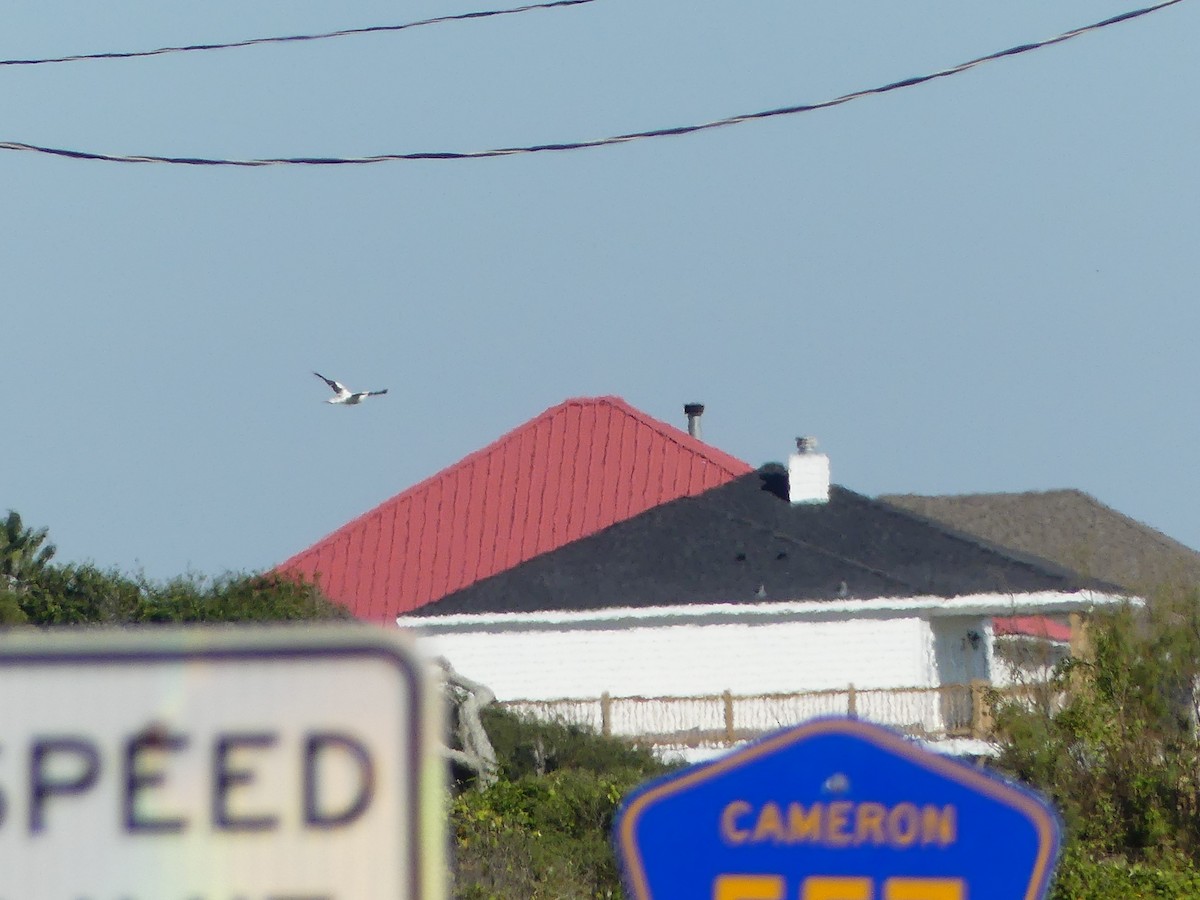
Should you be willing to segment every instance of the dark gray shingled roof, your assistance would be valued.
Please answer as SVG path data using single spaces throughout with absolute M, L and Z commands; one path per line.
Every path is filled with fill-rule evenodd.
M 467 587 L 412 612 L 412 616 L 658 606 L 693 603 L 750 602 L 933 595 L 947 597 L 996 592 L 1116 590 L 1044 560 L 1003 549 L 897 507 L 833 485 L 828 503 L 794 506 L 787 501 L 787 470 L 772 464 L 699 495 L 672 501 Z
M 1200 553 L 1074 489 L 1057 491 L 933 496 L 910 495 L 883 496 L 879 499 L 1004 546 L 1039 555 L 1074 570 L 1119 585 L 1133 593 L 1148 596 L 1157 588 L 1172 584 L 1194 585 L 1200 582 Z

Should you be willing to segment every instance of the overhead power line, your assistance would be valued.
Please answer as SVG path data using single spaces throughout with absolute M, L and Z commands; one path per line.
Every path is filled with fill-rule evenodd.
M 463 160 L 584 149 L 662 137 L 683 135 L 757 120 L 802 113 L 828 108 L 873 95 L 886 93 L 961 73 L 984 63 L 1025 53 L 1063 42 L 1099 29 L 1146 15 L 1176 4 L 1182 0 L 1164 0 L 1154 5 L 1123 13 L 1095 23 L 1077 28 L 1045 40 L 1020 45 L 979 57 L 933 73 L 904 79 L 880 86 L 857 91 L 824 101 L 789 106 L 733 116 L 704 123 L 647 130 L 590 140 L 539 144 L 474 151 L 430 151 L 384 154 L 361 157 L 294 157 L 251 159 L 233 159 L 145 155 L 119 155 L 48 147 L 18 142 L 0 142 L 0 150 L 30 152 L 76 159 L 124 163 L 154 163 L 178 165 L 236 167 L 360 165 L 399 161 L 430 160 Z
M 0 60 L 0 66 L 29 66 L 97 60 L 142 58 L 177 53 L 231 49 L 270 44 L 312 41 L 375 33 L 397 32 L 413 28 L 450 22 L 494 17 L 534 11 L 575 6 L 595 2 L 595 0 L 556 0 L 547 3 L 531 4 L 517 7 L 446 15 L 401 24 L 369 26 L 321 33 L 257 38 L 225 43 L 209 43 L 175 46 L 143 51 L 106 52 L 42 58 Z

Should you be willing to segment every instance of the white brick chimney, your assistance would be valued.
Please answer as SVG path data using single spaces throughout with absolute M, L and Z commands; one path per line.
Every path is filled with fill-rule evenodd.
M 817 439 L 810 437 L 798 437 L 796 441 L 797 451 L 789 456 L 788 467 L 789 499 L 792 504 L 813 503 L 825 503 L 829 500 L 830 478 L 830 462 L 828 456 L 816 451 Z

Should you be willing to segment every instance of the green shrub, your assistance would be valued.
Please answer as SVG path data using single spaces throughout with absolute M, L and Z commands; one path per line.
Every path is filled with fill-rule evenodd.
M 182 576 L 160 583 L 86 565 L 48 566 L 26 582 L 14 597 L 26 622 L 37 626 L 255 622 L 350 618 L 348 611 L 324 597 L 315 584 L 271 574 L 209 578 L 197 575 Z
M 450 800 L 456 900 L 592 900 L 621 897 L 618 868 L 609 838 L 615 813 L 623 797 L 638 784 L 670 769 L 649 751 L 572 724 L 541 722 L 494 707 L 484 710 L 484 723 L 496 751 L 500 770 L 500 781 L 484 791 L 467 790 Z
M 0 587 L 0 628 L 28 623 L 27 617 L 21 607 L 20 596 L 17 592 L 6 587 Z
M 1050 893 L 1052 900 L 1189 900 L 1200 897 L 1200 753 L 1195 720 L 1200 668 L 1200 598 L 1194 590 L 1159 592 L 1145 608 L 1127 606 L 1093 616 L 1087 652 L 1062 664 L 1036 702 L 1008 702 L 995 711 L 1002 769 L 1044 792 L 1060 810 L 1066 826 L 1066 848 Z
M 106 572 L 90 565 L 48 566 L 27 583 L 20 597 L 21 607 L 30 624 L 42 626 L 97 624 L 123 624 L 132 620 L 143 599 L 141 586 L 137 582 L 114 571 Z
M 1049 896 L 1050 900 L 1194 900 L 1200 896 L 1200 872 L 1185 860 L 1175 859 L 1156 866 L 1128 862 L 1118 859 L 1094 859 L 1078 848 L 1068 847 L 1057 871 Z
M 176 578 L 161 584 L 143 584 L 140 602 L 130 616 L 131 621 L 142 623 L 192 623 L 263 622 L 350 618 L 349 612 L 326 598 L 315 585 L 299 579 L 268 573 L 263 575 L 240 576 L 228 575 L 213 579 L 196 576 Z
M 583 769 L 595 772 L 630 770 L 640 772 L 646 779 L 670 769 L 650 749 L 636 745 L 619 738 L 600 735 L 590 728 L 570 723 L 543 721 L 510 712 L 502 707 L 492 706 L 483 711 L 482 719 L 497 755 L 502 775 L 510 779 L 517 779 L 525 775 L 546 773 L 559 769 Z
M 1069 660 L 1058 671 L 1049 691 L 1062 701 L 1029 706 L 1014 701 L 999 707 L 996 718 L 1001 746 L 1000 767 L 1046 793 L 1061 810 L 1071 841 L 1094 859 L 1120 859 L 1153 865 L 1182 857 L 1200 863 L 1200 750 L 1189 714 L 1193 700 L 1185 686 L 1194 683 L 1200 663 L 1200 607 L 1192 595 L 1160 599 L 1148 612 L 1127 607 L 1095 617 L 1091 631 L 1091 650 L 1086 658 Z
M 300 578 L 273 573 L 212 577 L 187 575 L 156 583 L 141 576 L 131 577 L 114 570 L 104 571 L 91 564 L 54 565 L 55 546 L 47 542 L 47 530 L 27 528 L 14 510 L 0 522 L 0 626 L 27 624 L 38 626 L 175 623 L 260 622 L 342 618 L 350 618 L 349 612 L 326 598 L 315 584 Z
M 456 859 L 456 897 L 496 900 L 563 900 L 621 897 L 617 864 L 609 839 L 614 816 L 623 796 L 644 779 L 639 771 L 630 769 L 601 773 L 580 769 L 562 769 L 543 776 L 525 775 L 514 781 L 503 778 L 485 791 L 467 791 L 452 800 L 451 817 Z

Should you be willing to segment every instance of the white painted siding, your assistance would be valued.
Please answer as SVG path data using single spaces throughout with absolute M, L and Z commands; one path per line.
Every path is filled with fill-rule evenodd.
M 397 624 L 420 633 L 429 653 L 446 657 L 458 672 L 488 685 L 501 701 L 516 701 L 527 712 L 610 730 L 614 735 L 649 736 L 661 745 L 696 746 L 729 742 L 819 715 L 855 715 L 931 739 L 962 734 L 973 728 L 975 701 L 966 682 L 980 678 L 1007 683 L 1017 677 L 1015 661 L 992 633 L 992 615 L 1067 613 L 1125 600 L 1086 592 L 828 600 L 648 607 L 400 617 Z
M 1062 644 L 1015 636 L 1006 636 L 995 640 L 995 651 L 993 659 L 992 682 L 999 687 L 1044 683 L 1050 680 L 1056 665 L 1070 655 L 1069 646 Z
M 615 696 L 686 696 L 722 693 L 755 694 L 843 688 L 853 683 L 858 689 L 934 685 L 933 639 L 928 619 L 920 617 L 862 617 L 851 620 L 732 622 L 599 628 L 565 624 L 554 627 L 505 631 L 454 631 L 424 638 L 432 652 L 446 657 L 457 670 L 490 686 L 501 700 L 599 696 L 603 691 Z

